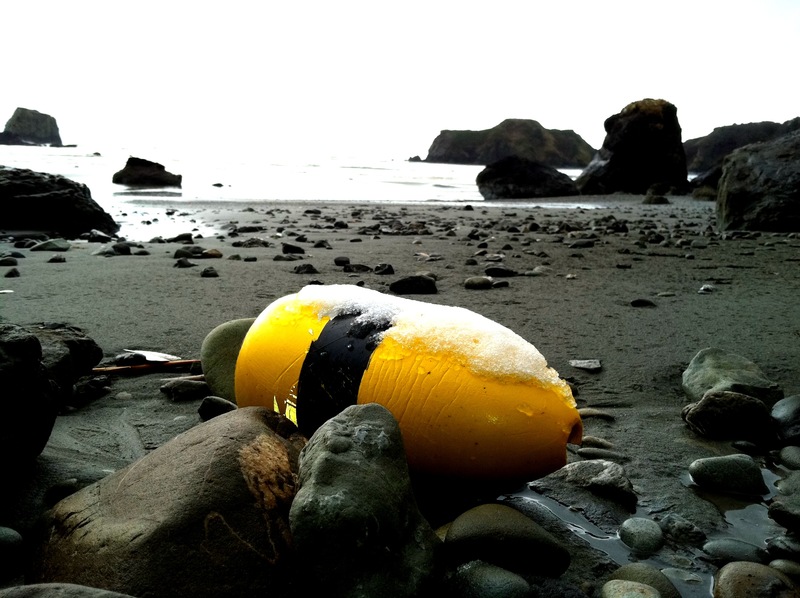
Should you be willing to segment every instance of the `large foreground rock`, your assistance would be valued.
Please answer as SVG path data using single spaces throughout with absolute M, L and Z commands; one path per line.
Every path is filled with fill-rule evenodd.
M 754 143 L 769 141 L 800 129 L 800 117 L 781 123 L 767 121 L 751 123 L 735 124 L 715 128 L 709 135 L 684 141 L 688 172 L 704 173 L 721 166 L 725 157 L 738 148 Z
M 510 156 L 515 156 L 542 163 L 555 168 L 582 168 L 588 164 L 595 150 L 573 131 L 551 130 L 546 129 L 536 121 L 523 119 L 508 119 L 491 129 L 479 131 L 461 130 L 443 130 L 435 139 L 429 149 L 425 162 L 488 165 Z
M 112 178 L 112 183 L 133 186 L 162 187 L 180 187 L 182 182 L 182 175 L 177 175 L 167 171 L 163 165 L 148 160 L 135 157 L 130 157 L 127 161 L 125 167 L 121 170 L 115 173 Z
M 303 583 L 308 595 L 322 595 L 334 597 L 417 596 L 424 594 L 432 582 L 436 561 L 436 548 L 440 541 L 419 511 L 412 490 L 399 426 L 389 411 L 377 403 L 349 407 L 317 429 L 302 453 L 300 463 L 300 487 L 291 508 L 291 527 L 299 562 L 303 563 Z
M 769 142 L 754 144 L 740 148 L 729 155 L 724 161 L 722 175 L 719 181 L 717 199 L 717 225 L 722 230 L 748 230 L 789 232 L 800 231 L 800 130 Z
M 32 171 L 27 169 L 10 168 L 0 166 L 0 222 L 5 231 L 21 230 L 28 231 L 41 231 L 69 238 L 75 238 L 94 229 L 110 235 L 116 234 L 120 227 L 107 212 L 92 199 L 90 190 L 87 186 L 62 176 Z
M 567 175 L 552 167 L 516 156 L 511 156 L 489 165 L 477 175 L 476 182 L 482 196 L 488 200 L 503 199 L 541 198 L 578 195 L 579 192 L 573 180 Z
M 18 107 L 5 126 L 4 135 L 0 137 L 0 144 L 43 145 L 49 145 L 61 148 L 62 144 L 59 132 L 58 126 L 54 117 L 34 110 Z
M 627 105 L 620 113 L 611 116 L 604 123 L 606 136 L 602 147 L 575 182 L 582 194 L 607 194 L 619 192 L 643 194 L 656 183 L 683 192 L 687 186 L 687 174 L 685 154 L 681 140 L 681 129 L 677 116 L 677 108 L 669 102 L 658 99 L 644 99 Z
M 43 538 L 28 581 L 40 583 L 58 581 L 106 589 L 136 596 L 167 597 L 285 595 L 293 579 L 289 522 L 289 510 L 296 488 L 297 458 L 305 440 L 290 421 L 271 411 L 257 406 L 230 412 L 188 430 L 139 460 L 57 503 L 45 518 Z

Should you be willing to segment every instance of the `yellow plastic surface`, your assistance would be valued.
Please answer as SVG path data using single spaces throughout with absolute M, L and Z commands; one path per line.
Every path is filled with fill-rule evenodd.
M 555 471 L 566 463 L 566 443 L 581 443 L 582 424 L 568 385 L 561 380 L 554 384 L 520 376 L 477 373 L 451 353 L 427 350 L 425 339 L 405 338 L 402 343 L 387 334 L 372 354 L 359 388 L 358 404 L 375 402 L 385 406 L 399 422 L 410 468 L 424 473 L 485 480 L 531 480 Z M 317 339 L 329 318 L 319 317 L 313 307 L 302 303 L 292 295 L 278 300 L 267 308 L 254 323 L 245 339 L 238 357 L 235 378 L 236 399 L 239 406 L 260 405 L 271 407 L 296 422 L 293 411 L 301 367 L 311 342 Z

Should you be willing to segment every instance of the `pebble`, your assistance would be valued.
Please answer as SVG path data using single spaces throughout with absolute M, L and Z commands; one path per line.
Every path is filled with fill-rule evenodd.
M 702 548 L 710 560 L 719 566 L 720 565 L 736 561 L 746 561 L 756 563 L 763 563 L 767 562 L 769 558 L 766 550 L 752 544 L 733 538 L 723 538 L 706 542 Z
M 201 272 L 201 277 L 204 278 L 214 278 L 219 277 L 219 275 L 216 269 L 212 267 L 205 267 Z
M 638 298 L 630 301 L 630 306 L 638 308 L 652 308 L 657 306 L 652 300 L 642 298 Z
M 199 400 L 212 394 L 206 381 L 200 381 L 177 378 L 167 382 L 158 389 L 174 402 L 179 402 L 195 400 Z
M 387 263 L 381 263 L 376 265 L 373 272 L 377 275 L 391 275 L 395 273 L 395 271 L 392 265 Z
M 735 454 L 718 457 L 712 457 L 697 459 L 689 465 L 689 472 L 694 482 L 699 486 L 707 490 L 729 494 L 734 494 L 752 496 L 759 496 L 767 493 L 768 489 L 763 479 L 760 466 L 750 455 Z
M 215 417 L 237 409 L 237 404 L 220 397 L 214 396 L 207 396 L 202 399 L 200 406 L 198 408 L 198 413 L 202 421 L 207 421 Z
M 588 407 L 578 409 L 580 416 L 584 419 L 592 417 L 609 421 L 614 421 L 615 417 L 611 414 L 607 412 L 594 408 Z
M 393 282 L 389 286 L 389 290 L 394 293 L 399 295 L 414 294 L 436 294 L 438 291 L 435 280 L 427 276 L 418 275 L 411 276 L 399 279 Z
M 0 257 L 0 266 L 14 266 L 18 265 L 18 261 L 17 258 L 9 256 L 4 256 L 6 257 Z
M 662 598 L 681 598 L 680 594 L 668 577 L 654 566 L 640 562 L 634 562 L 622 566 L 613 573 L 610 577 L 615 580 L 623 580 L 641 583 L 656 589 Z
M 319 273 L 313 265 L 308 263 L 306 263 L 297 265 L 293 270 L 293 273 L 298 274 L 317 274 Z
M 791 445 L 782 448 L 779 453 L 779 457 L 781 464 L 790 469 L 796 470 L 800 469 L 800 446 Z
M 798 589 L 786 575 L 766 565 L 752 562 L 731 562 L 722 567 L 716 574 L 713 594 L 713 598 L 759 598 L 763 597 L 782 598 L 796 598 L 798 594 Z
M 493 279 L 488 276 L 474 276 L 466 279 L 464 283 L 464 288 L 472 290 L 480 290 L 491 289 L 493 284 Z
M 615 579 L 607 582 L 603 585 L 600 595 L 601 598 L 660 598 L 660 593 L 654 588 L 648 585 L 633 581 Z
M 796 583 L 800 583 L 800 565 L 797 561 L 785 559 L 775 559 L 769 563 L 769 567 L 782 573 Z
M 683 409 L 681 415 L 688 427 L 696 433 L 707 438 L 718 439 L 749 440 L 757 444 L 772 445 L 777 439 L 776 425 L 766 404 L 759 399 L 738 392 L 709 390 L 699 402 L 687 404 Z
M 487 276 L 500 278 L 503 277 L 514 277 L 520 274 L 516 271 L 512 269 L 502 266 L 488 266 L 484 271 Z
M 599 372 L 602 368 L 601 363 L 599 359 L 585 359 L 583 360 L 570 360 L 569 365 L 575 368 L 591 372 Z
M 658 551 L 662 546 L 664 542 L 663 532 L 658 523 L 650 519 L 639 517 L 631 517 L 623 522 L 618 531 L 619 536 L 623 543 L 632 549 L 634 553 L 640 556 L 647 557 Z
M 457 568 L 453 581 L 456 588 L 455 595 L 467 597 L 494 598 L 526 598 L 530 596 L 531 588 L 527 581 L 521 576 L 506 569 L 480 561 L 472 561 Z
M 5 278 L 14 278 L 22 276 L 17 268 L 10 268 L 4 275 Z
M 778 426 L 778 431 L 784 444 L 791 445 L 796 444 L 800 444 L 800 395 L 793 395 L 780 399 L 773 406 L 771 412 L 771 416 L 776 422 Z
M 182 257 L 176 261 L 173 267 L 182 268 L 188 268 L 193 267 L 198 265 L 190 261 L 186 257 Z

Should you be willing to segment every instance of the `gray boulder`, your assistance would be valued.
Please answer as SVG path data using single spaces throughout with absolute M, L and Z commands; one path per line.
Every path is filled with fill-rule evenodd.
M 509 156 L 489 165 L 477 175 L 476 182 L 480 193 L 486 200 L 503 199 L 539 198 L 548 197 L 571 196 L 580 194 L 577 187 L 570 177 L 552 167 L 517 156 Z
M 148 160 L 135 157 L 129 157 L 124 168 L 116 173 L 112 176 L 112 183 L 130 186 L 141 187 L 180 187 L 182 182 L 182 175 L 177 175 L 167 171 L 163 165 Z
M 95 587 L 137 596 L 196 597 L 268 595 L 285 596 L 293 580 L 289 510 L 296 488 L 297 458 L 305 440 L 290 421 L 266 408 L 249 407 L 224 414 L 190 429 L 130 465 L 61 500 L 45 515 L 41 540 L 32 563 L 29 579 L 32 583 L 64 582 Z
M 511 155 L 542 163 L 555 168 L 581 168 L 587 165 L 593 156 L 594 149 L 573 131 L 549 130 L 534 120 L 520 119 L 507 119 L 491 129 L 478 131 L 462 130 L 443 130 L 434 140 L 428 151 L 425 162 L 438 163 L 473 164 L 489 165 Z
M 755 363 L 739 355 L 720 349 L 711 347 L 698 351 L 682 374 L 682 387 L 692 401 L 700 401 L 708 391 L 739 393 L 762 400 L 770 407 L 783 397 L 783 391 L 778 384 L 768 379 Z
M 645 99 L 627 105 L 620 113 L 611 116 L 604 123 L 606 134 L 603 145 L 592 161 L 576 179 L 576 185 L 582 194 L 608 194 L 618 192 L 644 194 L 652 186 L 656 184 L 681 192 L 688 188 L 686 162 L 677 115 L 677 108 L 672 104 L 663 100 Z
M 94 229 L 110 235 L 116 234 L 120 227 L 107 212 L 92 199 L 90 190 L 87 186 L 62 176 L 21 169 L 0 166 L 0 209 L 3 231 L 41 231 L 69 238 L 75 238 Z
M 754 144 L 737 149 L 725 159 L 717 193 L 717 225 L 720 230 L 749 230 L 785 232 L 800 231 L 800 130 L 771 141 Z
M 34 110 L 18 107 L 6 124 L 4 132 L 8 144 L 35 145 L 48 145 L 61 148 L 62 143 L 55 117 Z
M 310 595 L 323 595 L 332 597 L 367 598 L 376 596 L 411 597 L 426 593 L 434 575 L 439 540 L 418 509 L 412 490 L 399 426 L 389 411 L 377 403 L 349 407 L 320 427 L 310 439 L 300 458 L 299 489 L 291 507 L 290 522 L 298 561 L 303 563 L 302 589 Z

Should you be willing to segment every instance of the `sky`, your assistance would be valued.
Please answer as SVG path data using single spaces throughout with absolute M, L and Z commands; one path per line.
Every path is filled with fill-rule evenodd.
M 425 154 L 441 129 L 489 129 L 507 118 L 533 119 L 550 129 L 572 129 L 597 149 L 603 144 L 603 121 L 634 100 L 658 97 L 676 104 L 684 140 L 709 134 L 717 126 L 765 120 L 783 122 L 800 115 L 800 88 L 794 72 L 800 52 L 800 0 L 676 0 L 669 2 L 606 0 L 513 1 L 431 0 L 337 1 L 285 0 L 190 2 L 171 0 L 125 2 L 86 0 L 6 0 L 1 7 L 0 126 L 19 105 L 55 116 L 64 143 L 86 144 L 227 146 L 248 145 L 270 154 L 380 154 L 403 158 Z

